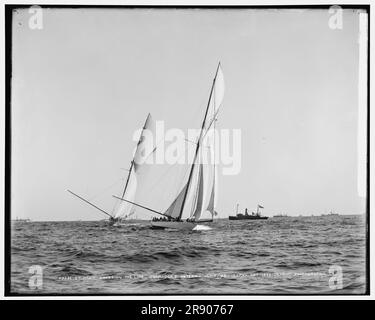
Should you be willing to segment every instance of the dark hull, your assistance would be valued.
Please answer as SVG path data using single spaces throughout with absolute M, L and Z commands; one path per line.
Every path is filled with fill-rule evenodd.
M 229 220 L 264 220 L 268 219 L 268 217 L 262 216 L 240 216 L 242 217 L 234 216 L 229 216 Z

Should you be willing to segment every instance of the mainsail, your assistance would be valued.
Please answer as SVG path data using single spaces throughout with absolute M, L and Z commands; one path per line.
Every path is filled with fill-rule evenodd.
M 151 131 L 153 133 L 154 123 L 152 119 L 151 114 L 148 114 L 144 125 L 139 138 L 130 167 L 126 183 L 123 190 L 122 197 L 120 198 L 126 199 L 130 201 L 134 201 L 136 195 L 137 187 L 137 174 L 140 169 L 142 164 L 147 157 L 149 152 L 153 150 L 153 139 L 148 138 Z M 113 213 L 114 218 L 124 218 L 128 217 L 134 213 L 134 209 L 132 204 L 124 201 L 118 200 L 115 205 L 114 214 Z
M 213 97 L 209 104 L 207 125 L 203 126 L 206 130 L 204 134 L 205 145 L 210 152 L 210 161 L 207 166 L 207 170 L 210 171 L 209 175 L 210 177 L 208 182 L 207 191 L 206 207 L 205 211 L 208 211 L 212 217 L 217 214 L 215 210 L 216 204 L 218 184 L 217 174 L 216 157 L 216 122 L 219 109 L 222 104 L 224 96 L 225 86 L 223 73 L 221 68 L 219 64 L 216 80 L 213 87 Z
M 71 194 L 107 215 L 112 222 L 119 219 L 125 219 L 135 213 L 134 212 L 133 204 L 126 201 L 127 200 L 134 200 L 136 194 L 138 183 L 137 176 L 143 160 L 149 156 L 148 152 L 152 153 L 155 150 L 153 138 L 152 134 L 154 130 L 154 123 L 150 114 L 148 114 L 144 126 L 141 131 L 140 135 L 129 170 L 125 185 L 123 189 L 121 198 L 117 199 L 125 199 L 125 201 L 117 201 L 111 214 L 97 206 L 90 201 L 69 190 L 66 190 Z M 146 139 L 147 136 L 151 138 Z
M 197 144 L 194 158 L 186 185 L 177 197 L 180 201 L 182 196 L 181 208 L 179 214 L 176 218 L 178 221 L 182 217 L 187 200 L 191 198 L 189 195 L 191 193 L 195 194 L 191 217 L 198 221 L 204 211 L 209 211 L 213 217 L 215 213 L 215 192 L 217 181 L 216 175 L 215 160 L 212 165 L 205 169 L 207 165 L 199 164 L 198 175 L 198 179 L 194 179 L 194 172 L 196 172 L 198 162 L 201 157 L 197 157 L 201 154 L 201 147 L 205 144 L 204 139 L 215 124 L 217 117 L 218 111 L 222 103 L 224 95 L 224 79 L 220 64 L 219 63 L 211 90 L 207 107 Z M 213 174 L 209 174 L 210 178 L 207 180 L 203 179 L 205 170 L 211 170 Z M 211 151 L 212 157 L 214 160 L 215 146 L 215 138 L 214 143 L 208 147 Z M 171 203 L 175 203 L 177 199 Z M 175 211 L 173 216 L 176 216 Z
M 154 140 L 155 128 L 155 123 L 150 114 L 149 113 L 143 128 L 140 134 L 140 137 L 137 144 L 134 154 L 133 162 L 136 173 L 139 173 L 140 170 L 143 169 L 143 166 L 149 158 L 151 154 L 155 151 L 156 147 L 156 141 Z
M 212 218 L 215 214 L 215 209 L 216 205 L 218 181 L 217 176 L 217 169 L 215 155 L 215 141 L 216 137 L 214 135 L 205 145 L 208 149 L 210 153 L 209 163 L 205 165 L 205 169 L 207 177 L 206 180 L 207 181 L 205 190 L 204 208 L 203 212 L 208 211 Z M 215 134 L 215 131 L 212 132 Z
M 127 199 L 131 201 L 133 201 L 135 196 L 137 186 L 137 182 L 134 165 L 133 167 L 132 165 L 128 175 L 128 181 L 127 186 L 124 190 L 122 196 L 122 198 Z M 130 214 L 132 214 L 133 205 L 127 202 L 121 201 L 117 201 L 114 212 L 113 216 L 117 219 L 120 218 L 124 218 L 128 216 Z
M 193 216 L 195 220 L 199 220 L 200 217 L 202 213 L 203 208 L 204 188 L 203 168 L 203 164 L 200 164 L 199 167 L 199 175 L 196 193 L 196 198 L 194 211 L 192 215 L 192 218 Z
M 213 182 L 211 192 L 208 205 L 207 206 L 206 210 L 211 213 L 212 216 L 214 216 L 217 214 L 215 210 L 216 205 L 216 201 L 217 197 L 216 198 L 217 192 L 217 169 L 216 165 L 214 171 Z

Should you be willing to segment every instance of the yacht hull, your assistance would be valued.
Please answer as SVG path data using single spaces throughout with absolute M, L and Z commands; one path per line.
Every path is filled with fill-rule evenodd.
M 155 229 L 171 229 L 184 230 L 191 231 L 201 223 L 207 222 L 211 222 L 213 220 L 209 220 L 205 221 L 198 221 L 194 222 L 182 221 L 151 221 L 151 227 Z
M 152 228 L 159 229 L 169 229 L 188 230 L 192 230 L 199 224 L 194 222 L 179 221 L 181 222 L 171 221 L 151 221 L 151 224 Z

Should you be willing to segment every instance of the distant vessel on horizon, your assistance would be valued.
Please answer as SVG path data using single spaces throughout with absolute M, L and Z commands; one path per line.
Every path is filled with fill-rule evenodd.
M 281 218 L 290 217 L 286 214 L 276 214 L 278 215 L 274 215 L 273 218 Z
M 339 214 L 337 213 L 335 213 L 331 211 L 330 212 L 329 214 L 321 214 L 321 216 L 339 216 Z
M 24 219 L 16 217 L 16 218 L 11 220 L 14 222 L 31 222 L 31 219 L 27 218 L 24 218 Z
M 245 214 L 239 213 L 238 207 L 239 209 L 239 204 L 237 204 L 236 209 L 236 216 L 229 216 L 229 220 L 265 220 L 269 218 L 266 216 L 262 216 L 259 209 L 261 208 L 263 209 L 264 207 L 260 205 L 257 206 L 257 210 L 255 214 L 253 211 L 251 215 L 248 214 L 247 209 L 246 207 L 245 212 Z

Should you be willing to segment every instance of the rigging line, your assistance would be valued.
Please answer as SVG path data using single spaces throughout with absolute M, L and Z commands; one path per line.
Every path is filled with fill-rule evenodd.
M 162 175 L 158 180 L 158 181 L 151 185 L 149 189 L 150 191 L 154 189 L 157 185 L 161 183 L 161 182 L 170 171 L 173 168 L 177 165 L 179 164 L 179 160 L 184 156 L 186 156 L 185 153 L 182 153 L 175 163 L 169 166 L 168 168 Z M 184 178 L 186 174 L 185 172 L 184 176 Z
M 196 145 L 197 143 L 187 139 L 184 140 L 186 141 Z M 209 146 L 201 146 L 209 149 L 211 147 Z M 206 132 L 203 137 L 202 139 L 204 139 L 204 138 L 207 134 L 209 132 Z
M 172 199 L 175 199 L 181 191 L 185 183 L 188 172 L 188 170 L 185 170 L 184 175 L 183 173 L 181 181 L 180 179 L 180 175 L 174 179 L 174 186 L 178 185 L 178 188 L 174 187 L 174 188 L 176 191 L 177 189 L 176 194 L 173 195 Z M 173 167 L 177 164 L 178 164 L 176 161 L 176 163 L 172 165 L 168 168 L 166 172 L 164 172 L 162 176 L 158 179 L 158 181 L 153 184 L 149 189 L 150 192 L 156 188 L 156 186 L 160 184 L 161 182 Z M 180 183 L 176 183 L 179 179 L 180 181 Z M 182 154 L 178 160 L 183 156 Z M 170 199 L 168 199 L 168 202 L 170 202 Z M 165 201 L 164 197 L 163 200 Z
M 197 144 L 197 143 L 188 139 L 183 139 L 187 142 L 189 142 L 193 144 Z
M 190 170 L 186 169 L 185 172 L 182 177 L 181 181 L 178 186 L 178 188 L 174 188 L 177 190 L 175 195 L 174 195 L 172 199 L 175 199 L 181 191 L 183 187 L 186 183 L 187 178 Z M 170 166 L 168 169 L 162 176 L 150 189 L 151 192 L 164 178 L 175 165 L 178 164 L 178 160 L 180 160 L 183 155 L 184 157 L 184 154 L 182 154 L 178 159 L 176 163 Z M 189 149 L 186 150 L 188 150 L 187 159 L 188 157 L 187 161 L 189 161 Z M 175 182 L 178 180 L 176 176 Z
M 161 142 L 165 142 L 165 138 L 161 138 L 156 144 L 156 146 L 154 148 L 147 156 L 143 161 L 144 164 L 150 156 L 159 148 Z M 178 161 L 180 159 L 179 157 Z
M 160 143 L 165 141 L 166 140 L 162 138 L 157 142 L 156 143 L 154 149 L 147 155 L 141 164 L 145 163 L 151 155 L 155 153 L 155 152 L 158 148 L 160 145 Z M 142 134 L 141 135 L 142 137 Z
M 173 188 L 170 189 L 176 189 L 176 193 L 170 198 L 175 199 L 181 191 L 184 184 L 185 179 L 186 175 L 186 169 L 185 172 L 183 175 L 181 181 L 180 179 L 181 174 L 177 175 L 179 176 L 175 178 L 173 183 L 170 184 L 173 184 Z M 161 181 L 166 175 L 166 173 L 164 173 L 162 178 L 161 178 L 150 188 L 150 192 L 152 192 Z M 168 200 L 168 207 L 170 204 L 170 199 L 166 199 L 166 197 L 163 197 L 163 202 L 167 202 L 165 201 Z M 169 171 L 171 168 L 168 169 L 168 170 Z M 178 184 L 179 179 L 180 181 Z M 162 193 L 165 194 L 167 193 Z
M 157 211 L 147 207 L 141 205 L 125 199 L 118 197 L 114 195 L 113 196 L 113 197 L 126 202 L 130 203 L 134 205 L 142 208 L 149 211 L 166 217 L 174 219 L 174 218 Z
M 160 145 L 160 143 L 165 141 L 165 139 L 160 139 L 153 150 L 148 155 L 143 161 L 144 164 L 150 156 L 157 150 Z M 179 161 L 185 154 L 184 153 L 177 159 L 176 163 L 172 164 L 172 166 L 177 165 Z M 184 139 L 188 142 L 190 142 L 194 144 L 197 144 L 197 142 L 194 142 L 190 140 L 186 139 Z M 163 178 L 170 169 L 169 168 L 165 174 L 163 174 L 162 178 Z M 157 183 L 150 188 L 151 189 L 153 189 Z M 189 154 L 188 153 L 187 158 L 189 158 Z M 211 125 L 213 120 L 211 120 Z M 207 133 L 206 131 L 205 136 Z
M 108 216 L 112 218 L 112 215 L 111 215 L 102 209 L 98 207 L 92 203 L 78 195 L 73 192 L 69 190 L 67 190 L 67 191 L 81 200 L 95 208 Z
M 121 179 L 118 179 L 113 183 L 109 186 L 105 188 L 91 197 L 87 199 L 90 201 L 94 200 L 100 196 L 106 191 L 110 189 L 117 184 L 122 180 L 124 180 L 124 178 L 119 178 Z
M 201 117 L 200 119 L 201 110 L 206 107 L 207 100 L 204 100 L 207 98 L 202 98 L 202 102 L 199 103 L 197 108 L 195 108 L 195 112 L 192 118 L 191 116 L 191 119 L 194 120 L 194 124 L 196 119 L 199 124 Z M 211 83 L 206 89 L 208 90 L 206 92 L 210 90 L 212 85 Z
M 156 146 L 154 148 L 140 164 L 136 163 L 136 165 L 142 165 L 146 163 L 147 164 L 146 162 L 151 155 L 154 154 L 157 149 L 162 141 L 163 140 L 165 139 L 160 139 L 158 143 L 156 143 Z M 142 169 L 142 167 L 137 170 L 139 171 L 143 170 Z
M 205 131 L 204 135 L 203 135 L 202 139 L 204 139 L 204 138 L 207 134 L 213 123 L 214 125 L 214 130 L 215 128 L 215 123 L 218 119 L 219 118 L 215 115 L 211 120 L 209 125 L 208 127 Z
M 111 212 L 112 215 L 114 215 L 115 211 L 119 209 L 119 204 L 117 201 L 113 206 Z M 127 183 L 128 183 L 132 168 L 132 165 L 129 170 L 125 170 L 128 171 L 129 171 L 127 178 L 127 181 L 124 188 L 124 195 L 127 187 Z M 123 181 L 125 180 L 125 177 L 121 178 L 119 179 Z
M 179 184 L 178 183 L 178 188 L 176 188 L 177 192 L 173 198 L 175 199 L 179 194 L 184 186 L 186 185 L 186 181 L 188 177 L 189 170 L 187 169 L 186 169 Z M 189 154 L 187 156 L 189 159 Z M 175 181 L 177 182 L 177 177 Z M 188 159 L 187 160 L 188 162 Z M 177 186 L 177 183 L 176 184 Z

